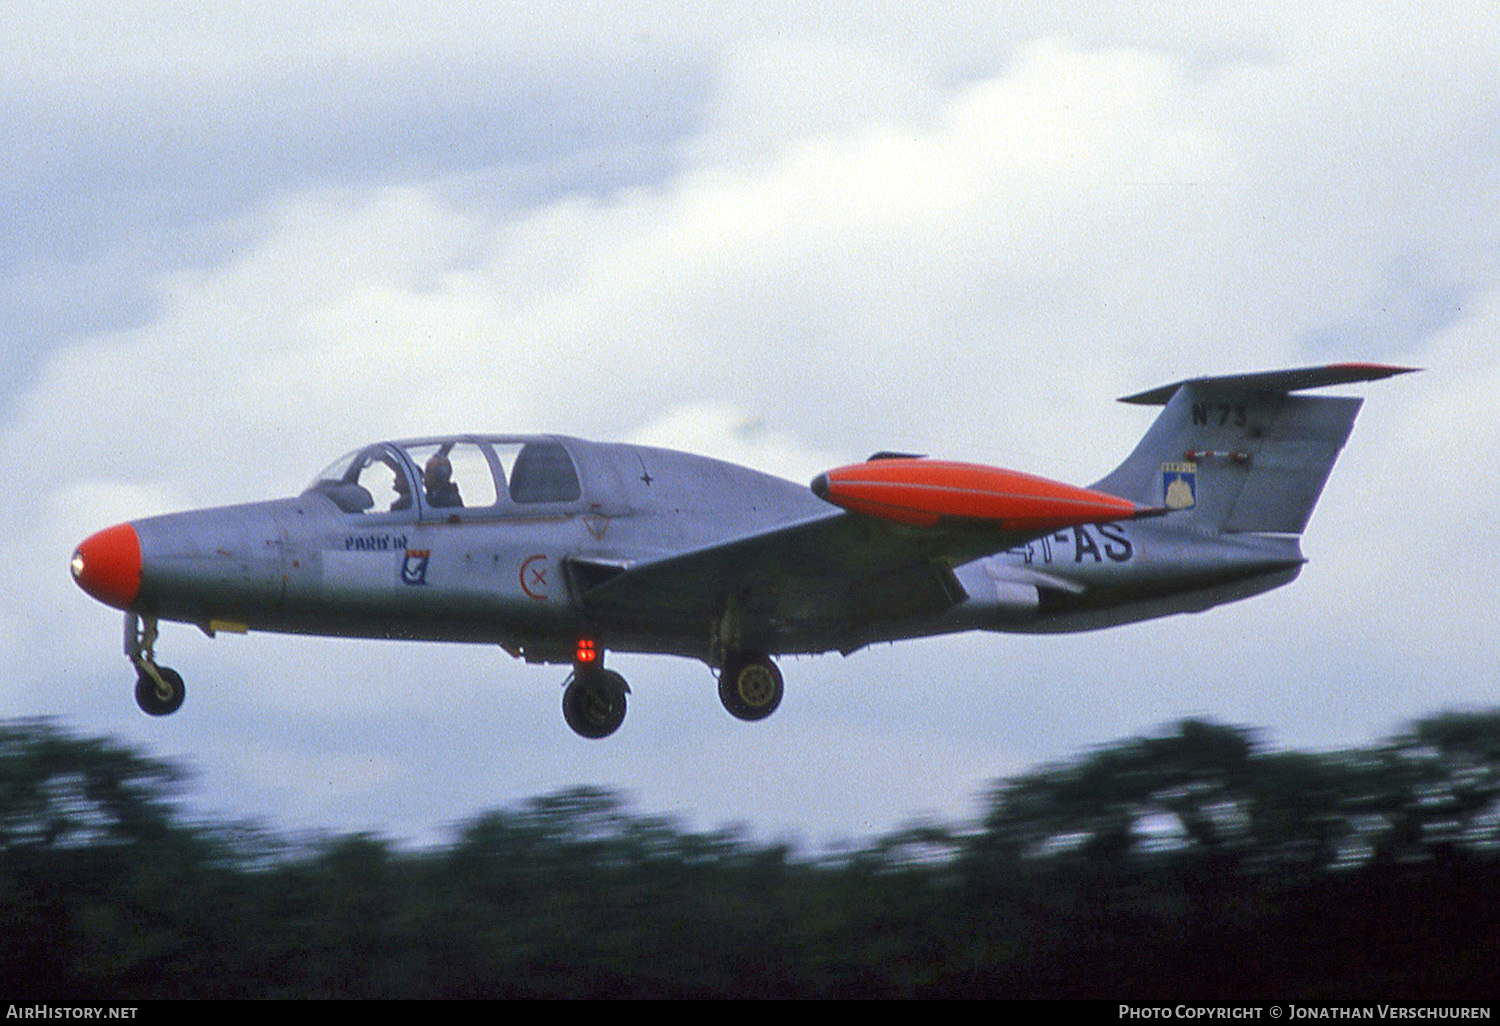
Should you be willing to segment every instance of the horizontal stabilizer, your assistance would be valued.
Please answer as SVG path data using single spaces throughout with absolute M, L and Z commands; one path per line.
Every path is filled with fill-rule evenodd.
M 1165 405 L 1180 388 L 1190 385 L 1246 393 L 1285 393 L 1318 387 L 1378 380 L 1418 370 L 1413 368 L 1370 363 L 1343 363 L 1328 365 L 1266 372 L 1192 378 L 1123 397 L 1118 401 L 1140 405 Z

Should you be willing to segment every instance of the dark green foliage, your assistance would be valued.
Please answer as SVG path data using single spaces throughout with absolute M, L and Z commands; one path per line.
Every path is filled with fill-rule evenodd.
M 1490 910 L 1500 893 L 1500 713 L 1432 717 L 1385 744 L 1368 749 L 1316 754 L 1267 751 L 1250 733 L 1189 720 L 1168 734 L 1113 744 L 1066 764 L 1001 783 L 993 790 L 984 829 L 961 857 L 966 892 L 984 894 L 997 934 L 1021 918 L 1033 925 L 1031 953 L 1004 966 L 986 967 L 978 981 L 986 988 L 1071 996 L 1368 997 L 1492 996 L 1498 989 L 1492 970 L 1500 951 Z
M 1126 740 L 993 786 L 983 823 L 971 828 L 923 823 L 838 855 L 804 856 L 734 831 L 691 833 L 669 818 L 638 815 L 614 792 L 580 786 L 475 817 L 442 849 L 407 852 L 365 833 L 294 847 L 252 827 L 188 823 L 176 808 L 182 772 L 109 741 L 75 737 L 48 721 L 0 724 L 0 978 L 14 998 L 225 996 L 456 997 L 1006 996 L 1360 998 L 1495 997 L 1500 947 L 1491 912 L 1500 896 L 1500 713 L 1432 716 L 1382 745 L 1333 753 L 1272 752 L 1249 730 L 1188 720 L 1159 735 Z

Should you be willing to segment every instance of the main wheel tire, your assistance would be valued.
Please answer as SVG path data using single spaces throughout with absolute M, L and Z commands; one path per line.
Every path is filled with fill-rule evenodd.
M 185 698 L 185 687 L 181 676 L 173 669 L 166 667 L 156 667 L 161 684 L 143 669 L 139 674 L 135 690 L 135 698 L 142 711 L 153 717 L 169 716 L 180 708 Z
M 769 658 L 756 656 L 733 659 L 724 666 L 719 679 L 719 693 L 722 704 L 731 715 L 746 721 L 757 721 L 767 717 L 777 709 L 783 697 L 784 685 L 782 674 Z
M 611 670 L 576 672 L 564 692 L 562 706 L 565 719 L 570 728 L 585 738 L 596 739 L 607 737 L 619 728 L 626 714 L 626 693 L 628 689 L 623 677 Z

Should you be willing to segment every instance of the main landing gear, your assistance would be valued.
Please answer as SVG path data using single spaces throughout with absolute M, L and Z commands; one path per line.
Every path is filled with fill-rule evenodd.
M 566 679 L 562 702 L 563 715 L 569 727 L 583 738 L 600 739 L 612 734 L 622 725 L 627 709 L 628 686 L 621 674 L 603 668 L 601 650 L 590 640 L 579 642 L 575 657 L 573 673 Z M 719 675 L 719 697 L 726 710 L 738 719 L 752 721 L 763 720 L 778 708 L 784 693 L 783 676 L 772 660 L 764 655 L 740 653 L 727 658 Z
M 185 688 L 181 677 L 174 669 L 159 666 L 154 659 L 154 644 L 158 634 L 156 618 L 148 616 L 143 619 L 131 612 L 125 615 L 125 653 L 138 673 L 135 695 L 138 706 L 149 715 L 158 717 L 172 714 L 181 707 L 185 697 Z
M 783 675 L 769 657 L 741 654 L 727 659 L 719 675 L 719 697 L 726 710 L 738 719 L 752 721 L 764 719 L 775 711 L 783 697 L 784 689 Z
M 618 673 L 604 669 L 601 654 L 591 641 L 581 641 L 578 646 L 573 673 L 565 683 L 562 705 L 564 717 L 569 727 L 584 738 L 597 739 L 607 737 L 619 728 L 626 714 L 626 698 L 629 688 L 624 678 Z

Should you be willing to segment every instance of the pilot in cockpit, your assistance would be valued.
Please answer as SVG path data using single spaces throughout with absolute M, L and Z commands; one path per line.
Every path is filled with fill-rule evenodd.
M 428 505 L 434 508 L 450 508 L 463 506 L 458 487 L 452 480 L 452 466 L 450 460 L 441 453 L 436 453 L 427 460 L 424 470 L 424 484 Z
M 393 488 L 396 497 L 389 508 L 393 512 L 406 510 L 411 508 L 413 502 L 410 485 L 404 472 L 398 469 L 394 472 Z

